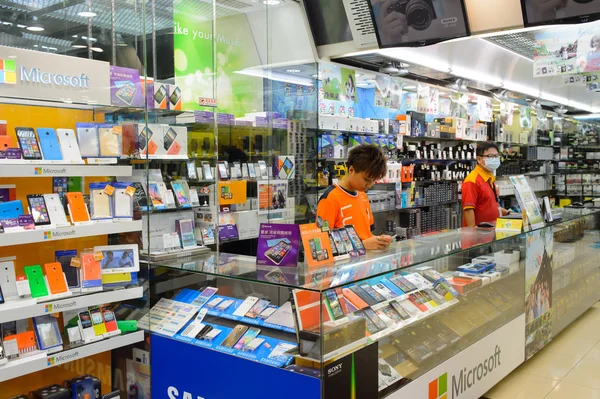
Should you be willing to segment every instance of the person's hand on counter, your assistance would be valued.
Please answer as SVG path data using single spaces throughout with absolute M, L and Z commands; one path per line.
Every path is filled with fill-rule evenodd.
M 381 235 L 377 236 L 373 236 L 363 241 L 364 246 L 368 250 L 380 250 L 388 248 L 392 241 L 392 237 L 387 235 Z

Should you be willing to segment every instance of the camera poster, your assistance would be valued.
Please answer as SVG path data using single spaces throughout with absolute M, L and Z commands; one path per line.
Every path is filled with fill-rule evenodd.
M 540 350 L 551 340 L 552 334 L 552 268 L 553 246 L 554 240 L 552 227 L 531 232 L 526 234 L 527 243 L 526 248 L 525 312 L 526 320 L 526 358 L 528 359 Z
M 341 80 L 342 84 L 340 94 L 340 101 L 346 101 L 355 102 L 357 101 L 356 90 L 356 80 L 355 71 L 352 69 L 340 68 L 341 72 Z

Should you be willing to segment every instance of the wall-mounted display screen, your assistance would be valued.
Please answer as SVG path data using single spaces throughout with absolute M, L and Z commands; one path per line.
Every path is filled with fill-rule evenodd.
M 369 0 L 372 15 L 380 47 L 422 46 L 469 35 L 468 23 L 463 0 Z
M 588 22 L 600 19 L 600 1 L 596 0 L 521 0 L 522 4 L 524 22 L 525 26 L 534 26 L 550 24 L 571 23 L 579 23 Z

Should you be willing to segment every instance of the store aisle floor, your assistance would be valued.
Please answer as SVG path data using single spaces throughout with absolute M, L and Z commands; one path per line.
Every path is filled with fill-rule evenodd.
M 486 399 L 600 399 L 600 302 L 586 312 L 575 322 L 560 334 L 545 348 L 518 368 L 484 395 Z

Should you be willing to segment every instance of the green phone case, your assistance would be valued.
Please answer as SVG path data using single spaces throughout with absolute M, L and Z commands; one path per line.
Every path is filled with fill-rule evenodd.
M 28 280 L 32 298 L 37 298 L 49 295 L 49 293 L 45 282 L 43 273 L 40 265 L 36 265 L 32 266 L 26 266 L 24 269 L 26 276 Z

